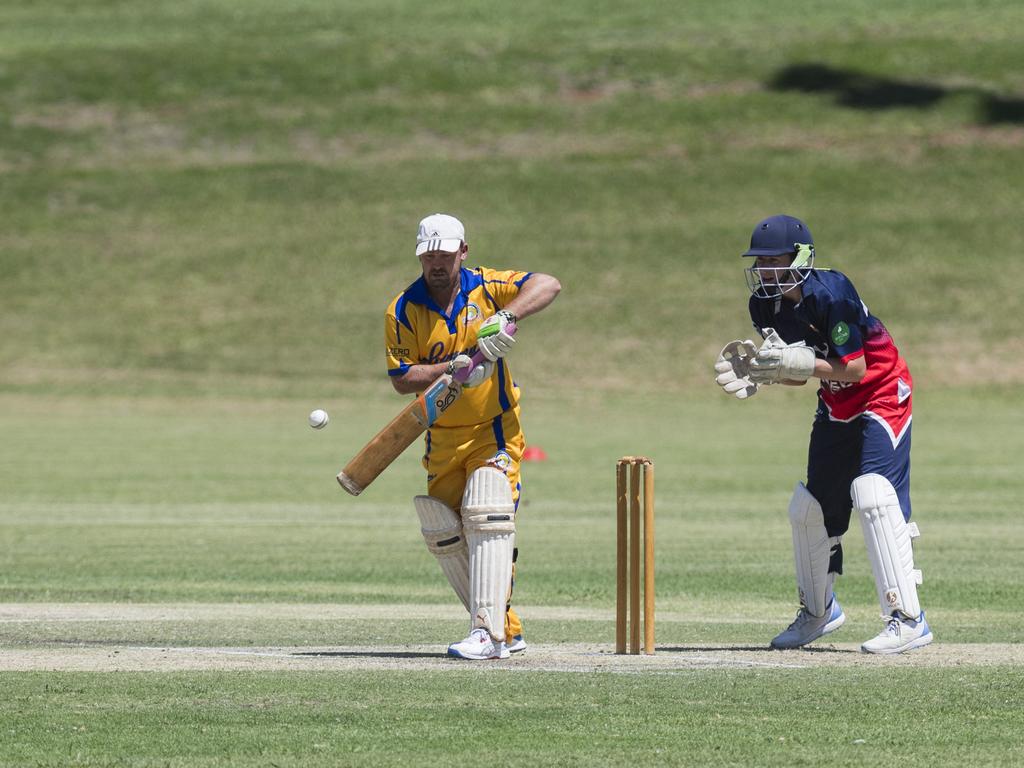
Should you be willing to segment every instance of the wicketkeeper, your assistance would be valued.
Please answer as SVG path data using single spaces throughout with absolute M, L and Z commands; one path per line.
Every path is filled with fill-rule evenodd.
M 751 292 L 749 314 L 763 342 L 735 341 L 725 346 L 716 364 L 717 382 L 726 393 L 745 401 L 770 384 L 804 384 L 811 376 L 820 379 L 818 406 L 811 433 L 806 483 L 797 483 L 789 507 L 800 607 L 794 622 L 770 642 L 775 649 L 799 648 L 839 628 L 846 618 L 833 591 L 835 576 L 842 573 L 842 541 L 854 508 L 861 523 L 885 626 L 879 635 L 861 644 L 864 653 L 899 653 L 929 644 L 934 639 L 917 596 L 922 573 L 915 568 L 911 541 L 919 535 L 916 523 L 911 523 L 910 472 L 912 381 L 908 368 L 883 324 L 869 312 L 850 280 L 840 272 L 814 268 L 814 241 L 803 221 L 778 214 L 758 223 L 744 256 L 755 260 L 745 271 Z
M 423 274 L 391 302 L 384 317 L 388 374 L 395 389 L 402 394 L 421 392 L 443 373 L 467 368 L 477 347 L 487 359 L 471 371 L 463 393 L 426 433 L 423 464 L 427 472 L 427 495 L 415 496 L 414 503 L 426 542 L 470 616 L 469 636 L 448 646 L 449 655 L 466 659 L 504 658 L 526 648 L 521 621 L 510 605 L 517 552 L 514 545 L 515 517 L 520 496 L 520 463 L 526 442 L 520 425 L 519 389 L 505 359 L 517 341 L 505 328 L 547 307 L 561 291 L 559 281 L 546 274 L 463 266 L 468 250 L 463 223 L 448 214 L 433 214 L 420 221 L 416 250 Z

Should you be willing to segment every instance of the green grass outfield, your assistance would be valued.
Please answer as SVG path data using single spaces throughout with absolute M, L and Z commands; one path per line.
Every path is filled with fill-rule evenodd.
M 776 392 L 760 403 L 645 396 L 634 421 L 559 423 L 560 400 L 538 395 L 527 430 L 550 458 L 525 467 L 526 493 L 519 526 L 522 557 L 517 597 L 533 649 L 507 663 L 466 666 L 443 660 L 443 647 L 466 629 L 435 563 L 423 547 L 409 500 L 422 482 L 413 450 L 357 500 L 345 495 L 332 480 L 340 454 L 384 417 L 392 404 L 329 403 L 337 418 L 321 433 L 306 427 L 304 401 L 0 397 L 9 489 L 0 508 L 0 668 L 5 691 L 0 710 L 5 731 L 0 764 L 264 765 L 462 763 L 485 741 L 504 759 L 536 764 L 804 764 L 827 752 L 838 765 L 868 765 L 901 750 L 921 763 L 1007 765 L 1022 757 L 1016 735 L 1024 722 L 1019 675 L 1024 624 L 1019 611 L 1022 554 L 1015 459 L 1024 433 L 1004 421 L 1020 411 L 1020 397 L 938 392 L 921 396 L 915 438 L 915 507 L 922 531 L 917 558 L 927 577 L 921 593 L 938 639 L 933 647 L 901 658 L 880 660 L 856 654 L 856 644 L 878 630 L 877 607 L 859 530 L 847 537 L 847 567 L 838 587 L 849 623 L 817 652 L 753 653 L 791 619 L 795 603 L 786 508 L 789 485 L 799 474 L 811 392 Z M 613 464 L 620 453 L 643 448 L 657 460 L 658 653 L 653 663 L 619 664 L 612 655 L 614 591 Z M 784 444 L 800 445 L 767 466 L 759 446 L 713 437 L 748 430 L 751 414 Z M 894 689 L 913 704 L 894 706 Z M 606 404 L 625 414 L 629 401 Z
M 379 382 L 381 315 L 388 301 L 416 276 L 411 250 L 416 224 L 425 213 L 444 208 L 466 221 L 472 262 L 551 271 L 566 285 L 560 307 L 523 328 L 522 358 L 561 372 L 558 383 L 635 386 L 623 369 L 640 371 L 650 387 L 705 381 L 708 356 L 748 327 L 740 258 L 755 222 L 782 209 L 805 218 L 815 235 L 820 265 L 847 270 L 907 351 L 918 375 L 1020 382 L 1021 341 L 1005 325 L 1023 306 L 1014 276 L 1024 239 L 1018 220 L 1022 83 L 1018 52 L 1024 10 L 1018 2 L 911 2 L 893 8 L 862 0 L 831 7 L 792 2 L 645 3 L 635 8 L 608 3 L 486 2 L 331 1 L 199 0 L 173 3 L 87 2 L 5 4 L 0 10 L 0 203 L 2 383 L 7 388 L 320 394 Z M 591 359 L 549 342 L 580 322 L 598 336 L 612 370 L 595 375 Z M 806 67 L 827 67 L 825 76 L 801 77 Z
M 899 674 L 830 673 L 827 684 L 817 675 L 799 672 L 699 671 L 680 676 L 493 674 L 454 671 L 443 674 L 274 674 L 255 676 L 231 674 L 68 675 L 55 683 L 39 673 L 11 677 L 1 707 L 5 729 L 18 735 L 4 739 L 11 765 L 123 764 L 177 766 L 244 764 L 268 766 L 335 765 L 463 765 L 481 760 L 481 751 L 526 765 L 819 765 L 826 755 L 831 766 L 876 765 L 901 752 L 912 765 L 1011 765 L 1020 761 L 1021 693 L 1003 669 L 972 673 L 907 668 Z M 896 683 L 914 706 L 893 707 L 892 688 Z M 952 683 L 961 691 L 953 702 L 947 693 Z
M 483 761 L 528 765 L 1015 765 L 1021 763 L 1024 536 L 1019 522 L 1024 444 L 1024 345 L 1012 326 L 1022 307 L 1019 155 L 1024 144 L 1024 81 L 1018 60 L 1024 11 L 1018 2 L 677 3 L 485 2 L 194 0 L 173 3 L 88 0 L 0 5 L 0 765 L 452 765 Z M 896 659 L 868 659 L 855 649 L 881 625 L 860 532 L 851 529 L 840 589 L 848 624 L 817 652 L 767 653 L 763 647 L 796 611 L 786 503 L 803 471 L 813 392 L 772 389 L 746 404 L 724 399 L 710 380 L 710 364 L 725 341 L 750 334 L 740 254 L 757 219 L 782 210 L 805 218 L 814 233 L 821 265 L 847 270 L 907 356 L 916 379 L 913 488 L 923 600 L 937 637 L 933 647 Z M 333 482 L 338 468 L 402 405 L 382 376 L 381 317 L 388 300 L 417 276 L 411 245 L 417 220 L 439 209 L 466 221 L 474 263 L 549 271 L 564 283 L 558 303 L 523 325 L 513 366 L 524 389 L 526 434 L 550 459 L 525 466 L 517 593 L 532 649 L 507 663 L 461 666 L 439 655 L 466 625 L 419 535 L 410 500 L 424 482 L 414 448 L 357 500 Z M 658 653 L 652 660 L 613 657 L 613 461 L 634 452 L 657 460 Z M 304 425 L 314 406 L 333 416 L 322 433 Z

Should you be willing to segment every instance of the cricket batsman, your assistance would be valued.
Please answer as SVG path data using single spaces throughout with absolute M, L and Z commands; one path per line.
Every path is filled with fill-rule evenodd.
M 505 359 L 518 340 L 512 334 L 516 323 L 548 306 L 560 292 L 560 281 L 547 274 L 463 266 L 469 250 L 463 224 L 453 216 L 437 213 L 420 221 L 415 249 L 423 274 L 392 301 L 385 312 L 385 343 L 388 375 L 397 393 L 420 393 L 444 373 L 452 374 L 472 365 L 471 356 L 479 349 L 485 359 L 470 372 L 461 395 L 426 432 L 423 464 L 427 472 L 427 494 L 413 498 L 425 542 L 470 616 L 469 636 L 448 646 L 448 655 L 467 660 L 503 658 L 526 648 L 521 621 L 510 605 L 517 552 L 514 545 L 515 520 L 520 494 L 520 463 L 526 442 L 520 424 L 519 390 Z
M 811 431 L 806 483 L 797 482 L 789 507 L 800 607 L 794 622 L 770 642 L 773 649 L 799 648 L 839 628 L 846 618 L 833 590 L 836 575 L 842 573 L 842 541 L 854 509 L 860 520 L 885 627 L 860 647 L 867 654 L 894 654 L 925 646 L 934 640 L 917 595 L 922 573 L 915 568 L 912 541 L 919 535 L 916 523 L 911 523 L 910 460 L 913 382 L 908 368 L 884 325 L 869 312 L 850 279 L 840 272 L 814 267 L 814 242 L 804 222 L 788 215 L 776 215 L 757 223 L 744 256 L 754 261 L 745 271 L 751 294 L 748 313 L 763 342 L 734 340 L 723 349 L 716 364 L 717 382 L 726 393 L 744 401 L 766 387 L 777 383 L 803 385 L 812 377 L 820 379 L 817 410 Z

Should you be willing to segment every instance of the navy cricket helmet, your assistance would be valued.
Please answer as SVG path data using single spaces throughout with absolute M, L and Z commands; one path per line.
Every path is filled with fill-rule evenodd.
M 813 237 L 805 224 L 795 217 L 779 214 L 765 219 L 758 223 L 752 232 L 749 249 L 741 255 L 745 257 L 773 257 L 793 255 L 792 262 L 784 266 L 759 266 L 755 264 L 745 270 L 747 283 L 754 296 L 761 298 L 772 298 L 780 296 L 804 282 L 813 268 L 814 256 Z

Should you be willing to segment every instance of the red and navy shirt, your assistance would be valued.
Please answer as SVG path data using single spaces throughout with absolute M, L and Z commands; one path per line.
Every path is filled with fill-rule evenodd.
M 788 343 L 803 342 L 814 349 L 818 358 L 838 358 L 845 363 L 863 356 L 866 363 L 866 374 L 859 383 L 823 380 L 817 393 L 831 420 L 847 422 L 863 415 L 875 419 L 886 427 L 894 444 L 898 443 L 911 420 L 912 404 L 912 380 L 909 369 L 884 324 L 870 313 L 849 278 L 838 271 L 814 268 L 801 286 L 802 298 L 799 305 L 781 298 L 763 298 L 752 296 L 749 303 L 750 315 L 755 328 L 763 336 L 762 329 L 773 328 Z

